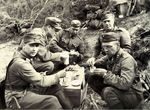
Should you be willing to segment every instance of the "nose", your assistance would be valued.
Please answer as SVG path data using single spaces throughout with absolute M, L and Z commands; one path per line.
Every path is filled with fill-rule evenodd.
M 35 46 L 33 48 L 34 51 L 38 51 L 39 47 Z
M 103 48 L 104 50 L 104 52 L 108 52 L 108 49 L 107 48 Z
M 104 22 L 108 25 L 109 25 L 109 22 Z
M 77 33 L 79 31 L 76 30 L 73 32 Z

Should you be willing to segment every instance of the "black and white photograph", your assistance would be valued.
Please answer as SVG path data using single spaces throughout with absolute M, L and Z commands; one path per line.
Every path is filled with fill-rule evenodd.
M 0 109 L 26 109 L 71 110 L 102 110 L 121 109 L 150 110 L 150 0 L 0 0 L 0 81 Z

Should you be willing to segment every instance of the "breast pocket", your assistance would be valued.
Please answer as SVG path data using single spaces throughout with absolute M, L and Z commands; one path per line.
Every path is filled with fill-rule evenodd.
M 121 73 L 121 67 L 118 63 L 117 65 L 114 65 L 112 69 L 113 73 L 117 75 L 120 75 Z

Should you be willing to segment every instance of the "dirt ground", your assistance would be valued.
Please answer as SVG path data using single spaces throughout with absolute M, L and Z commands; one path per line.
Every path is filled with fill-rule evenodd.
M 15 45 L 13 41 L 11 41 L 1 44 L 0 45 L 0 54 L 1 58 L 0 59 L 0 83 L 2 79 L 3 80 L 5 76 L 6 71 L 6 67 L 10 61 L 13 55 L 13 53 L 16 49 L 17 47 L 16 43 Z

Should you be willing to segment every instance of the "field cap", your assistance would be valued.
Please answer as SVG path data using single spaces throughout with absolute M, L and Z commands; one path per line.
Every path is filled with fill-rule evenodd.
M 115 32 L 106 32 L 108 33 L 103 33 L 102 38 L 102 42 L 106 43 L 105 42 L 119 41 L 120 37 L 120 34 Z
M 48 26 L 49 25 L 55 28 L 56 29 L 61 30 L 62 29 L 60 25 L 61 21 L 62 23 L 61 19 L 54 17 L 46 17 L 45 20 L 45 26 Z
M 71 22 L 71 26 L 75 28 L 80 28 L 81 24 L 82 23 L 78 20 L 72 20 Z
M 42 33 L 37 32 L 36 34 L 35 30 L 31 30 L 31 31 L 25 34 L 22 40 L 23 40 L 23 44 L 28 44 L 26 43 L 35 44 L 39 44 L 43 46 L 45 46 L 46 45 L 45 40 L 42 34 Z

